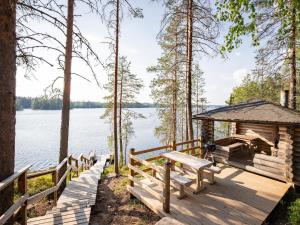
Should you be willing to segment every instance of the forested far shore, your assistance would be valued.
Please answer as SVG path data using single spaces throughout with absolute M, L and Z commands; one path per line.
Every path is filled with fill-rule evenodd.
M 16 111 L 20 111 L 24 109 L 43 110 L 58 110 L 62 109 L 62 100 L 61 98 L 39 97 L 17 97 L 16 102 Z M 71 102 L 71 109 L 78 108 L 107 108 L 107 103 L 98 102 L 86 101 L 75 101 Z M 154 104 L 150 103 L 140 103 L 136 102 L 134 103 L 130 103 L 126 104 L 127 109 L 128 108 L 153 108 L 158 107 Z

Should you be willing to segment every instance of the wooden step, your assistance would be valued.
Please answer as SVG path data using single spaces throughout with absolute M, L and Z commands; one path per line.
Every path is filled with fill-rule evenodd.
M 65 212 L 61 212 L 50 214 L 43 216 L 30 219 L 27 222 L 28 225 L 34 225 L 47 224 L 61 225 L 86 224 L 88 225 L 90 217 L 91 208 L 86 208 L 84 209 L 78 209 L 72 210 Z
M 91 207 L 86 205 L 86 204 L 76 204 L 72 206 L 62 207 L 55 207 L 50 210 L 48 210 L 46 214 L 52 214 L 56 213 L 69 211 L 71 210 L 75 210 L 88 208 Z

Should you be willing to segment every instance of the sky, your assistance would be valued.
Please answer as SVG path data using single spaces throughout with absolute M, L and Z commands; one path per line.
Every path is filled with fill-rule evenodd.
M 142 8 L 144 17 L 143 19 L 137 19 L 131 18 L 125 13 L 121 24 L 120 55 L 127 56 L 131 63 L 132 72 L 138 75 L 144 82 L 144 88 L 136 99 L 140 102 L 153 102 L 150 95 L 151 91 L 149 87 L 151 81 L 155 75 L 147 72 L 147 67 L 155 64 L 161 53 L 160 47 L 158 46 L 156 37 L 160 27 L 160 23 L 164 10 L 162 6 L 157 3 L 147 0 L 137 1 L 136 6 Z M 205 96 L 210 104 L 224 104 L 228 98 L 233 88 L 240 84 L 244 76 L 252 70 L 254 66 L 255 49 L 251 45 L 251 40 L 244 37 L 242 46 L 227 55 L 226 59 L 220 56 L 213 57 L 205 56 L 194 62 L 199 64 L 204 73 L 205 85 Z M 100 83 L 100 88 L 96 83 L 88 69 L 81 62 L 74 61 L 72 67 L 72 71 L 84 75 L 92 82 L 88 82 L 79 77 L 73 76 L 72 80 L 71 97 L 71 101 L 103 101 L 103 97 L 107 94 L 102 87 L 107 81 L 107 77 L 105 72 L 100 67 L 96 70 L 98 79 Z M 17 96 L 27 96 L 34 97 L 43 95 L 45 88 L 51 84 L 56 77 L 63 75 L 62 71 L 57 69 L 56 66 L 53 67 L 43 64 L 38 66 L 35 72 L 29 78 L 24 76 L 24 70 L 18 67 L 17 76 Z M 78 6 L 75 9 L 76 18 L 76 22 L 84 36 L 88 39 L 99 56 L 104 60 L 109 53 L 108 46 L 103 42 L 107 41 L 107 29 L 101 22 L 100 18 L 94 15 L 86 14 L 82 7 Z M 50 27 L 48 27 L 41 23 L 35 22 L 31 26 L 38 30 L 43 30 L 51 34 L 57 33 Z M 48 51 L 39 49 L 39 53 L 46 56 L 55 63 L 55 55 Z M 62 79 L 55 84 L 60 88 L 62 85 Z M 220 40 L 221 40 L 226 30 L 222 30 Z

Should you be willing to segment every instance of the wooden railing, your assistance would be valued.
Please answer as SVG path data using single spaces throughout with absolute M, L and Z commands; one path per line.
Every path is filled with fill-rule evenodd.
M 132 194 L 133 187 L 137 184 L 144 189 L 157 198 L 162 200 L 163 204 L 163 208 L 164 212 L 169 213 L 170 211 L 170 186 L 172 183 L 170 180 L 171 163 L 165 160 L 161 162 L 163 166 L 155 164 L 153 161 L 162 159 L 163 158 L 161 154 L 153 157 L 137 157 L 143 154 L 150 153 L 163 150 L 170 151 L 176 151 L 178 146 L 183 146 L 188 147 L 177 151 L 201 156 L 201 139 L 194 139 L 196 140 L 187 141 L 179 143 L 173 143 L 169 145 L 143 150 L 136 151 L 135 149 L 130 149 L 129 159 L 129 163 L 128 165 L 129 169 L 129 173 L 128 177 L 130 181 L 128 188 Z M 163 191 L 161 194 L 141 182 L 140 178 L 146 178 L 159 186 Z M 156 176 L 159 174 L 161 176 Z M 198 150 L 198 152 L 195 151 Z
M 72 180 L 72 170 L 78 177 L 80 172 L 91 167 L 93 163 L 93 160 L 81 154 L 78 159 L 74 158 L 71 154 L 67 157 L 53 169 L 31 173 L 28 173 L 31 165 L 25 167 L 16 172 L 12 175 L 4 180 L 0 182 L 0 192 L 12 185 L 17 181 L 17 192 L 21 195 L 19 198 L 4 214 L 0 216 L 0 225 L 5 224 L 8 219 L 13 218 L 14 221 L 18 221 L 22 225 L 27 223 L 27 210 L 32 204 L 37 202 L 53 193 L 53 200 L 55 206 L 57 204 L 58 196 L 58 191 L 63 183 L 67 181 L 68 174 Z M 28 181 L 35 178 L 50 174 L 52 175 L 52 180 L 53 186 L 39 193 L 29 196 L 27 188 Z M 66 171 L 60 176 L 61 170 L 66 167 Z
M 134 155 L 137 153 L 134 149 L 131 149 L 130 151 L 128 168 L 129 166 L 129 173 L 128 177 L 130 181 L 130 183 L 128 187 L 129 191 L 132 187 L 133 189 L 135 183 L 139 185 L 150 193 L 157 198 L 162 200 L 163 204 L 163 208 L 165 212 L 169 213 L 170 211 L 170 170 L 171 164 L 169 163 L 165 163 L 163 167 L 158 166 L 153 163 L 147 161 L 139 158 Z M 142 185 L 144 184 L 137 178 L 137 175 L 139 175 L 150 180 L 155 183 L 161 188 L 163 189 L 163 193 L 162 194 L 158 193 L 151 188 L 146 185 Z M 153 171 L 152 174 L 147 173 L 148 169 L 141 169 L 140 166 L 148 167 L 149 168 Z M 159 180 L 161 179 L 156 178 L 156 173 L 158 173 L 163 177 L 163 181 Z

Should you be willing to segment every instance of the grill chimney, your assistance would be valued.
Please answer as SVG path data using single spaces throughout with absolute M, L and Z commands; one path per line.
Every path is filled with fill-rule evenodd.
M 289 92 L 289 90 L 282 90 L 280 96 L 280 102 L 281 106 L 288 108 Z

